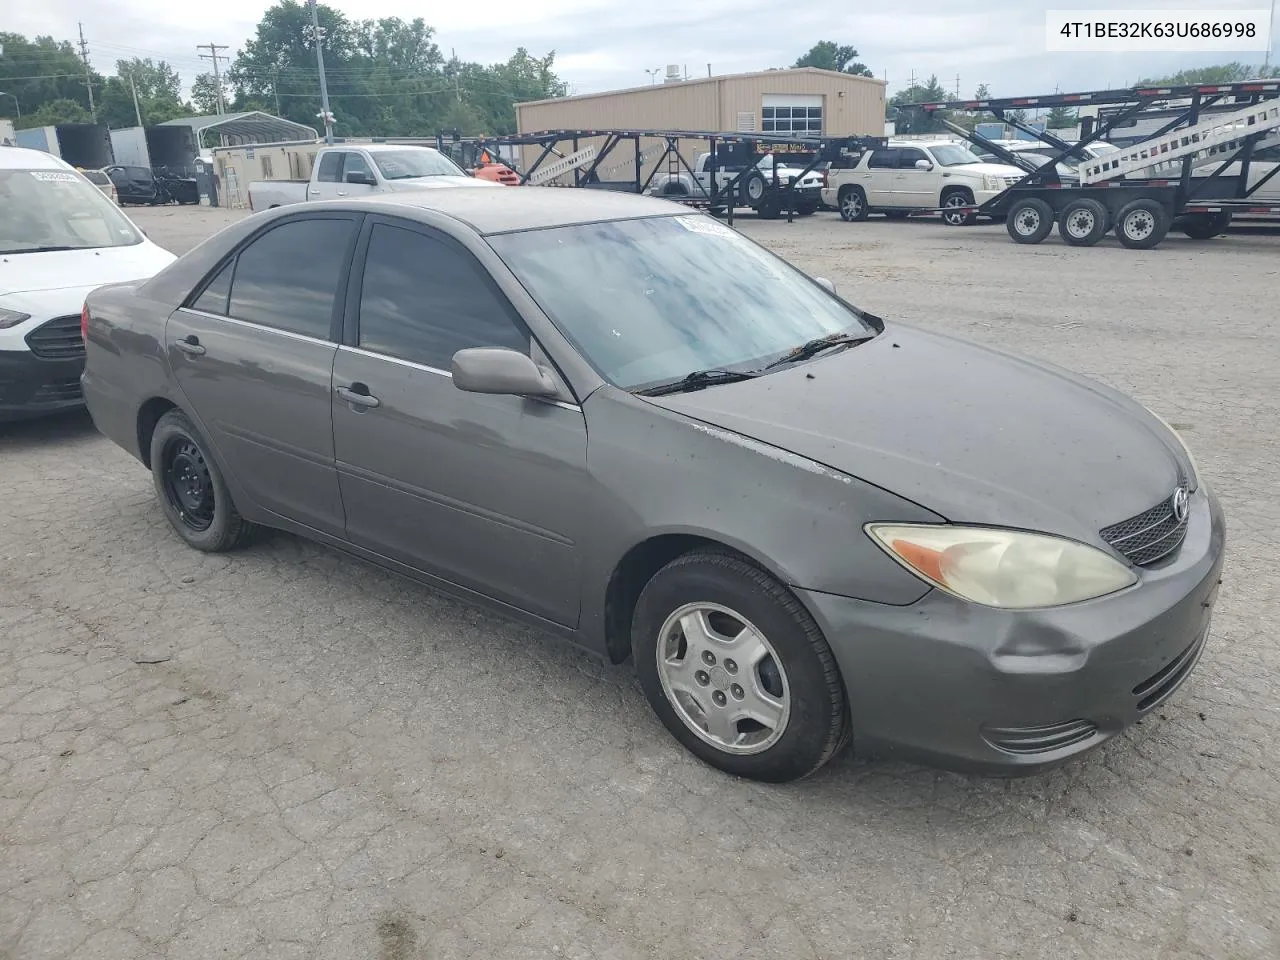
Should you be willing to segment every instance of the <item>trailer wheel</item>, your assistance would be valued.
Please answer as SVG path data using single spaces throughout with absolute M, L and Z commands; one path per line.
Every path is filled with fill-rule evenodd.
M 1069 202 L 1063 209 L 1058 219 L 1059 232 L 1065 242 L 1074 246 L 1090 246 L 1095 244 L 1106 234 L 1108 223 L 1106 207 L 1097 200 L 1082 198 Z
M 1198 240 L 1207 240 L 1215 237 L 1224 234 L 1232 219 L 1232 211 L 1221 211 L 1215 214 L 1199 214 L 1189 215 L 1182 219 L 1178 225 L 1180 230 L 1188 237 Z
M 944 223 L 951 226 L 965 226 L 975 224 L 978 218 L 977 214 L 972 212 L 965 213 L 955 212 L 948 212 L 948 208 L 960 208 L 974 205 L 973 195 L 965 188 L 953 188 L 943 193 L 941 200 L 941 205 L 944 209 L 942 216 Z
M 840 214 L 843 220 L 850 222 L 866 220 L 869 214 L 869 210 L 865 194 L 861 188 L 856 186 L 845 186 L 840 191 L 838 197 L 838 203 Z
M 1115 233 L 1121 244 L 1130 249 L 1150 249 L 1157 245 L 1167 234 L 1170 224 L 1169 218 L 1163 206 L 1156 201 L 1149 199 L 1137 199 L 1122 207 L 1116 218 Z
M 1053 211 L 1047 202 L 1034 197 L 1025 197 L 1014 202 L 1009 210 L 1005 225 L 1010 237 L 1016 242 L 1022 244 L 1037 244 L 1043 241 L 1053 229 L 1054 221 Z

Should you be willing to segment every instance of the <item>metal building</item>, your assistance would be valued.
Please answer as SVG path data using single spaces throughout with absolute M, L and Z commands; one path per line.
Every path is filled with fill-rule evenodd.
M 685 79 L 678 68 L 669 66 L 664 82 L 627 89 L 515 104 L 519 133 L 575 129 L 673 129 L 718 132 L 752 132 L 794 134 L 800 136 L 883 136 L 885 121 L 885 81 L 813 68 L 800 68 Z M 634 161 L 621 156 L 614 172 L 621 178 L 634 176 Z M 527 166 L 539 151 L 528 146 L 522 159 Z M 661 143 L 643 144 L 646 153 L 660 153 Z M 596 142 L 585 138 L 580 147 Z

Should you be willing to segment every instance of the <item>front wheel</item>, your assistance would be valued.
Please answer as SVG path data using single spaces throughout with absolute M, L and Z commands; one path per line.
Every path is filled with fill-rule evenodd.
M 242 518 L 236 509 L 219 469 L 209 453 L 207 444 L 189 418 L 181 410 L 173 409 L 160 418 L 152 437 L 150 455 L 154 485 L 163 511 L 170 524 L 188 545 L 205 552 L 222 552 L 244 545 L 259 528 Z
M 963 209 L 974 206 L 973 196 L 965 190 L 957 189 L 942 197 L 943 221 L 950 226 L 962 226 L 971 225 L 977 222 L 978 217 L 976 212 Z
M 770 782 L 789 782 L 813 773 L 834 756 L 848 739 L 848 714 L 843 686 L 832 652 L 809 613 L 787 589 L 758 568 L 735 555 L 716 551 L 695 551 L 673 560 L 652 578 L 641 593 L 632 623 L 632 648 L 641 684 L 651 705 L 671 734 L 700 759 L 730 774 Z

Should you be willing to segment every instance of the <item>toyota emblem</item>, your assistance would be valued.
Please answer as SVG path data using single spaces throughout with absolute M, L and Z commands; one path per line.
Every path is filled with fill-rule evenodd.
M 1173 495 L 1171 504 L 1174 517 L 1178 523 L 1184 522 L 1187 518 L 1189 511 L 1189 497 L 1186 487 L 1178 487 Z

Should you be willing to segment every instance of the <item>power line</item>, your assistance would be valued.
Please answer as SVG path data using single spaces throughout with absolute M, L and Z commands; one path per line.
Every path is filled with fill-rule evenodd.
M 83 24 L 78 22 L 79 34 L 79 44 L 81 56 L 84 66 L 85 82 L 90 110 L 93 122 L 97 121 L 92 85 L 92 77 L 88 51 L 88 44 L 84 37 Z
M 201 60 L 211 60 L 213 64 L 213 74 L 216 91 L 217 114 L 221 115 L 226 113 L 224 95 L 219 68 L 219 60 L 231 60 L 228 56 L 221 55 L 218 51 L 228 49 L 228 46 L 211 43 L 202 45 L 196 45 L 197 50 L 209 49 L 209 54 L 199 54 Z

